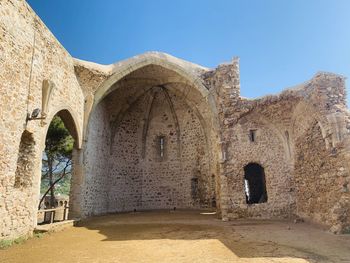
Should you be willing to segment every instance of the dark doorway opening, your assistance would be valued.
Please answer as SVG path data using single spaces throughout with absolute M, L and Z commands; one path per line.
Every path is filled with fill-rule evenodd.
M 250 163 L 244 167 L 244 172 L 245 188 L 246 200 L 247 204 L 251 204 L 262 203 L 267 202 L 268 197 L 267 197 L 265 177 L 264 168 L 260 165 L 256 163 Z

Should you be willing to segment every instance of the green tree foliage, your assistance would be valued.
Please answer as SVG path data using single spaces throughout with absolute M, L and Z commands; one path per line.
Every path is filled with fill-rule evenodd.
M 45 152 L 48 158 L 58 159 L 63 158 L 71 158 L 73 148 L 74 140 L 64 125 L 63 121 L 59 116 L 55 116 L 51 122 L 47 132 L 46 141 Z
M 47 189 L 45 191 L 44 195 L 40 201 L 39 208 L 46 195 L 50 192 L 50 207 L 55 207 L 55 185 L 60 181 L 69 175 L 71 171 L 71 164 L 72 152 L 74 143 L 74 139 L 64 125 L 63 121 L 59 116 L 55 116 L 51 122 L 47 134 L 45 143 L 45 149 L 43 155 L 42 161 L 43 165 L 42 176 L 42 189 L 45 189 L 45 184 Z M 64 179 L 65 185 L 67 184 Z

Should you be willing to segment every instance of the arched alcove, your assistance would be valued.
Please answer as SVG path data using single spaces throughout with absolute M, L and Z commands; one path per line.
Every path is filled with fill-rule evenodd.
M 87 128 L 87 142 L 85 152 L 86 167 L 85 188 L 86 195 L 84 201 L 86 214 L 98 214 L 112 212 L 157 209 L 190 208 L 200 208 L 211 207 L 216 197 L 216 181 L 212 179 L 212 174 L 217 174 L 216 167 L 217 156 L 216 147 L 217 135 L 213 118 L 215 111 L 209 104 L 208 97 L 202 96 L 204 92 L 209 96 L 208 91 L 201 92 L 194 86 L 193 82 L 178 72 L 156 63 L 150 63 L 131 72 L 111 85 L 109 89 L 104 88 L 105 94 L 97 92 L 96 102 L 92 110 Z M 195 194 L 193 185 L 196 181 Z
M 45 149 L 42 156 L 43 165 L 42 166 L 42 180 L 39 181 L 41 185 L 41 192 L 40 196 L 39 209 L 44 209 L 57 208 L 61 204 L 69 208 L 69 213 L 79 217 L 80 204 L 77 200 L 81 191 L 81 186 L 76 182 L 81 179 L 75 177 L 81 177 L 81 169 L 79 159 L 81 143 L 81 134 L 76 119 L 69 109 L 64 108 L 57 111 L 57 112 L 47 119 L 48 124 L 45 133 Z M 67 149 L 70 149 L 68 153 L 51 158 L 56 162 L 53 164 L 49 164 L 47 154 L 49 142 L 52 143 L 63 143 L 67 144 Z M 67 219 L 68 211 L 56 211 L 55 220 L 62 220 Z M 45 182 L 46 186 L 42 184 L 46 174 L 50 172 L 51 176 L 50 182 Z M 58 139 L 61 136 L 67 136 L 67 141 L 63 142 Z M 55 122 L 57 126 L 57 120 L 60 126 L 54 129 L 50 126 Z M 38 223 L 42 222 L 44 218 L 41 218 L 43 214 L 39 213 Z M 48 137 L 49 132 L 51 136 L 56 136 L 56 139 L 50 141 Z M 43 195 L 55 193 L 51 198 L 48 195 L 45 199 Z M 56 193 L 55 188 L 58 187 L 63 188 Z M 55 169 L 53 171 L 47 168 L 49 165 Z M 50 190 L 52 185 L 54 185 L 53 190 Z M 57 147 L 57 145 L 52 145 L 52 147 Z
M 323 137 L 326 148 L 332 147 L 332 135 L 331 137 L 332 132 L 329 128 L 329 124 L 327 118 L 320 113 L 315 107 L 315 106 L 305 101 L 300 101 L 296 106 L 292 114 L 291 121 L 291 130 L 294 141 L 298 140 L 302 137 L 304 137 L 308 129 L 316 122 L 321 130 L 322 137 Z
M 18 154 L 17 166 L 15 174 L 14 187 L 17 188 L 26 188 L 31 187 L 33 180 L 33 174 L 35 166 L 34 162 L 35 160 L 35 142 L 33 136 L 34 135 L 25 129 L 21 136 Z

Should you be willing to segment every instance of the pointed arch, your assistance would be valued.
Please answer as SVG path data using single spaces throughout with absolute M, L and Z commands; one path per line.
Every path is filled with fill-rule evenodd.
M 202 82 L 199 76 L 193 73 L 197 70 L 204 70 L 205 68 L 199 66 L 188 62 L 186 62 L 171 56 L 164 53 L 154 52 L 150 52 L 139 56 L 134 57 L 125 61 L 123 61 L 114 65 L 114 69 L 112 71 L 112 75 L 105 81 L 102 84 L 97 90 L 95 94 L 94 105 L 98 104 L 99 102 L 113 90 L 111 88 L 113 85 L 124 77 L 137 70 L 145 67 L 151 65 L 155 65 L 174 72 L 178 75 L 182 77 L 184 82 L 190 86 L 192 86 L 198 90 L 202 95 L 204 97 L 208 96 L 209 92 Z
M 90 214 L 98 214 L 104 211 L 126 211 L 130 209 L 149 208 L 160 208 L 172 204 L 179 207 L 203 205 L 210 205 L 212 198 L 216 196 L 217 187 L 213 191 L 211 184 L 205 185 L 207 181 L 219 178 L 220 172 L 216 167 L 219 154 L 219 132 L 216 105 L 213 92 L 208 90 L 202 82 L 201 75 L 206 69 L 164 55 L 156 54 L 146 54 L 127 61 L 114 65 L 114 73 L 107 78 L 97 90 L 92 100 L 90 112 L 86 112 L 84 125 L 86 133 L 84 133 L 84 161 L 91 163 L 86 167 L 85 186 L 90 185 L 91 181 L 98 180 L 100 183 L 87 190 L 99 194 L 88 194 L 85 198 L 90 205 L 83 213 Z M 171 184 L 172 180 L 177 179 L 187 186 L 191 176 L 203 178 L 201 185 L 201 202 L 186 203 L 178 196 L 179 184 Z M 155 123 L 160 126 L 152 127 L 151 134 L 147 122 L 150 117 L 154 100 L 154 91 L 159 91 L 161 99 L 156 106 L 166 110 L 167 116 L 157 115 Z M 158 138 L 168 133 L 170 140 L 164 140 L 170 152 L 165 151 L 165 157 L 161 163 L 158 154 Z M 171 180 L 145 180 L 147 176 L 163 178 L 173 175 Z M 159 193 L 163 194 L 162 198 L 155 199 L 151 198 L 156 188 Z M 183 121 L 176 109 L 193 121 Z M 170 125 L 165 125 L 165 120 L 169 118 Z M 183 167 L 184 158 L 189 165 Z M 144 190 L 154 184 L 151 191 Z M 184 194 L 190 188 L 183 188 Z M 147 149 L 143 144 L 147 141 Z M 143 157 L 149 152 L 148 158 Z M 96 161 L 95 155 L 99 157 Z M 195 147 L 191 147 L 192 142 Z M 215 184 L 219 184 L 218 179 Z
M 305 101 L 300 101 L 296 106 L 292 114 L 291 121 L 291 128 L 293 140 L 295 141 L 306 133 L 309 128 L 316 122 L 320 129 L 322 134 L 323 139 L 325 142 L 325 146 L 328 150 L 332 144 L 332 139 L 331 137 L 332 133 L 330 130 L 328 121 L 325 117 L 320 114 L 314 106 L 309 103 Z
M 77 117 L 72 110 L 68 107 L 61 107 L 63 108 L 56 109 L 53 114 L 52 114 L 44 121 L 49 124 L 50 124 L 54 116 L 56 116 L 56 115 L 60 117 L 64 123 L 66 127 L 74 139 L 75 143 L 75 147 L 80 150 L 82 146 L 82 131 L 79 125 L 78 119 Z M 46 129 L 44 134 L 46 134 L 49 126 L 47 124 Z
M 95 109 L 96 107 L 107 95 L 116 90 L 122 88 L 122 85 L 114 85 L 129 75 L 148 66 L 157 66 L 164 70 L 172 72 L 179 77 L 171 78 L 171 83 L 179 83 L 186 84 L 186 88 L 178 91 L 184 99 L 190 101 L 197 106 L 198 104 L 205 103 L 210 109 L 212 119 L 213 127 L 217 132 L 219 129 L 219 125 L 216 117 L 217 113 L 216 104 L 212 94 L 203 83 L 200 75 L 208 69 L 179 59 L 164 53 L 156 52 L 149 52 L 118 63 L 114 64 L 110 76 L 99 86 L 94 95 L 93 101 L 90 106 L 85 109 L 84 124 L 84 138 L 87 137 L 89 123 L 91 114 Z
M 42 151 L 45 146 L 45 140 L 50 124 L 55 116 L 60 117 L 63 122 L 65 127 L 73 138 L 74 140 L 74 147 L 72 155 L 71 168 L 72 178 L 71 178 L 69 198 L 69 218 L 77 217 L 81 215 L 81 205 L 80 201 L 81 195 L 81 182 L 83 177 L 83 173 L 82 166 L 80 160 L 80 155 L 82 144 L 82 131 L 79 125 L 78 119 L 75 113 L 71 108 L 66 106 L 57 108 L 51 112 L 45 120 L 46 124 L 42 143 L 43 145 Z M 40 189 L 40 180 L 38 180 L 38 189 Z

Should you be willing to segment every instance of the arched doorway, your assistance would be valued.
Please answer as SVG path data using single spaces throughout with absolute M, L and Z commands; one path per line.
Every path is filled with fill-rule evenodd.
M 112 212 L 161 209 L 188 208 L 208 208 L 216 204 L 217 181 L 213 179 L 217 173 L 217 149 L 212 146 L 216 145 L 217 135 L 213 127 L 212 112 L 207 99 L 185 78 L 175 71 L 159 65 L 149 64 L 133 71 L 117 81 L 96 98 L 96 102 L 89 119 L 84 156 L 87 166 L 85 172 L 85 192 L 84 201 L 86 214 L 91 215 Z
M 264 168 L 260 165 L 256 163 L 248 163 L 244 168 L 244 176 L 245 188 L 246 200 L 247 204 L 254 204 L 263 203 L 267 202 L 268 198 L 267 195 L 265 177 Z
M 62 221 L 68 219 L 69 206 L 71 194 L 71 186 L 74 164 L 74 158 L 77 153 L 78 133 L 74 120 L 71 114 L 68 110 L 60 110 L 52 118 L 47 130 L 45 140 L 45 147 L 42 156 L 42 165 L 40 185 L 40 195 L 38 207 L 39 210 L 37 223 L 51 223 L 55 221 Z

